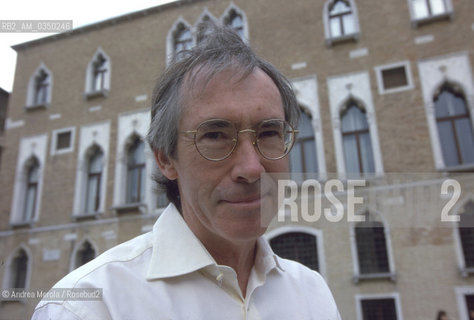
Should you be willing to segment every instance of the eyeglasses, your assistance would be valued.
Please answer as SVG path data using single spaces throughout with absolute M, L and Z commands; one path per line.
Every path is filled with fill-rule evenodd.
M 230 156 L 237 146 L 239 133 L 244 133 L 248 132 L 254 134 L 253 144 L 261 155 L 265 158 L 271 160 L 277 160 L 282 158 L 289 153 L 295 141 L 298 130 L 294 130 L 292 126 L 284 120 L 276 119 L 265 120 L 256 125 L 253 129 L 248 129 L 238 130 L 233 123 L 227 120 L 219 119 L 210 119 L 200 124 L 196 130 L 183 131 L 184 134 L 193 135 L 195 146 L 200 155 L 209 160 L 214 161 L 218 161 L 223 160 Z

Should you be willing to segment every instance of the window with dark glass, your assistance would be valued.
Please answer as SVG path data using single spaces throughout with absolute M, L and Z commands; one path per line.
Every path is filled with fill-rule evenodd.
M 61 150 L 70 148 L 71 144 L 71 138 L 72 132 L 70 131 L 64 131 L 66 132 L 61 132 L 57 134 L 56 149 L 57 150 Z
M 393 68 L 385 69 L 381 71 L 382 76 L 383 86 L 385 90 L 390 89 L 407 86 L 408 82 L 405 65 Z
M 311 117 L 304 112 L 301 112 L 298 127 L 299 132 L 292 150 L 290 153 L 290 159 L 291 171 L 297 173 L 303 173 L 303 179 L 312 178 L 311 173 L 318 173 L 318 166 L 316 149 L 313 129 Z
M 456 90 L 454 86 L 444 85 L 434 99 L 437 126 L 444 162 L 447 167 L 474 163 L 474 137 L 470 115 L 466 103 L 466 99 L 460 90 Z
M 235 9 L 231 10 L 228 16 L 225 20 L 225 24 L 229 26 L 237 32 L 242 39 L 244 38 L 244 24 L 243 20 L 242 15 L 237 12 Z
M 100 194 L 103 163 L 103 153 L 98 147 L 94 147 L 92 154 L 89 159 L 88 164 L 87 178 L 86 193 L 86 200 L 85 209 L 86 213 L 93 213 L 98 211 L 100 203 Z
M 146 172 L 145 143 L 138 138 L 136 138 L 131 146 L 129 147 L 127 159 L 127 182 L 126 203 L 132 203 L 143 202 L 145 192 Z
M 34 105 L 44 105 L 48 102 L 48 98 L 49 76 L 44 70 L 40 70 L 38 75 L 35 77 L 34 96 L 33 101 Z
M 107 60 L 106 59 L 102 54 L 98 54 L 96 60 L 92 63 L 93 68 L 92 91 L 95 92 L 103 91 L 105 88 L 105 79 L 107 71 L 108 71 L 106 65 Z
M 182 24 L 180 24 L 175 34 L 174 39 L 174 52 L 179 59 L 182 55 L 182 51 L 188 50 L 192 48 L 192 34 L 189 28 L 188 28 Z
M 350 101 L 346 106 L 341 115 L 343 146 L 347 173 L 350 174 L 372 173 L 375 171 L 372 144 L 365 110 L 354 101 Z
M 459 234 L 462 247 L 463 255 L 466 268 L 474 268 L 474 202 L 472 200 L 465 204 L 463 212 L 460 214 L 459 229 Z
M 207 16 L 204 16 L 199 24 L 198 23 L 197 30 L 197 35 L 196 39 L 197 43 L 199 43 L 204 40 L 206 36 L 210 33 L 210 31 L 208 27 L 208 24 L 212 21 L 210 17 L 206 15 Z
M 466 306 L 467 310 L 466 310 L 468 317 L 469 320 L 474 320 L 474 294 L 468 294 L 464 296 L 465 298 Z
M 355 237 L 360 274 L 371 274 L 386 273 L 390 272 L 384 226 L 379 222 L 361 222 L 356 225 L 355 230 Z
M 362 316 L 363 320 L 397 320 L 397 314 L 396 310 L 395 301 L 393 298 L 385 298 L 381 299 L 365 299 L 361 300 Z
M 348 35 L 356 33 L 354 13 L 351 8 L 349 1 L 343 0 L 336 0 L 329 5 L 329 23 L 330 33 L 332 38 L 342 37 Z
M 17 253 L 12 260 L 11 265 L 11 288 L 26 288 L 26 282 L 28 263 L 28 257 L 24 249 L 20 249 Z
M 38 190 L 39 172 L 39 163 L 36 158 L 35 158 L 30 161 L 30 165 L 28 166 L 27 171 L 25 187 L 25 200 L 23 210 L 22 222 L 26 222 L 30 221 L 33 219 L 36 207 Z
M 428 18 L 434 16 L 441 15 L 447 12 L 447 8 L 445 0 L 411 0 L 414 14 L 416 19 L 421 19 Z
M 275 237 L 270 240 L 270 245 L 275 253 L 279 256 L 283 258 L 297 261 L 314 270 L 318 271 L 319 269 L 318 253 L 317 248 L 317 238 L 313 235 L 300 232 L 289 232 Z
M 91 244 L 87 241 L 85 241 L 77 252 L 76 255 L 76 261 L 75 259 L 76 264 L 76 268 L 81 266 L 85 264 L 95 258 L 96 254 L 96 253 Z

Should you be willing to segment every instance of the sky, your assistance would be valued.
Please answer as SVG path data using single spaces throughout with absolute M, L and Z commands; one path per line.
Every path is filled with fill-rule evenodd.
M 5 22 L 4 20 L 72 20 L 74 28 L 86 25 L 128 13 L 152 7 L 173 1 L 175 0 L 149 0 L 115 1 L 86 0 L 76 1 L 52 0 L 33 1 L 33 0 L 24 1 L 20 0 L 14 0 L 3 3 L 0 13 L 0 21 Z M 51 33 L 13 33 L 3 32 L 0 24 L 0 87 L 9 92 L 12 91 L 16 61 L 16 53 L 10 46 L 17 44 L 52 35 Z

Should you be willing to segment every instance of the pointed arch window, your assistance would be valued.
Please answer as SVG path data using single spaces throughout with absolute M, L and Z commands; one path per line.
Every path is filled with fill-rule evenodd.
M 452 86 L 446 84 L 441 87 L 438 94 L 434 98 L 434 103 L 438 132 L 445 166 L 448 167 L 474 163 L 474 137 L 471 119 L 467 106 L 465 97 L 461 91 Z
M 42 69 L 39 73 L 35 78 L 34 104 L 35 105 L 44 105 L 47 103 L 48 99 L 49 75 Z
M 317 153 L 315 144 L 314 133 L 311 116 L 306 112 L 302 110 L 299 121 L 298 128 L 299 132 L 292 150 L 290 156 L 291 171 L 297 173 L 303 173 L 303 179 L 311 178 L 306 174 L 317 173 L 318 171 L 318 166 Z
M 359 272 L 361 275 L 390 273 L 390 266 L 384 225 L 380 222 L 374 221 L 369 221 L 368 216 L 370 215 L 366 214 L 366 222 L 360 222 L 355 227 L 355 238 L 358 262 Z
M 270 245 L 275 253 L 279 256 L 283 258 L 297 261 L 314 270 L 319 271 L 318 247 L 316 235 L 300 232 L 288 232 L 275 237 L 270 240 Z
M 12 259 L 10 265 L 10 281 L 9 288 L 26 288 L 27 283 L 28 263 L 28 256 L 26 252 L 23 248 L 20 248 Z
M 467 269 L 474 270 L 474 201 L 471 200 L 465 204 L 463 213 L 460 215 L 459 228 L 458 228 L 464 261 L 464 268 Z
M 51 103 L 52 81 L 52 73 L 48 70 L 44 64 L 41 64 L 29 80 L 27 96 L 26 107 L 27 109 L 42 108 L 46 107 Z
M 88 160 L 87 171 L 86 196 L 85 209 L 86 213 L 96 213 L 99 209 L 101 198 L 101 190 L 103 163 L 103 153 L 98 146 L 94 146 L 91 151 L 91 154 Z
M 146 173 L 146 168 L 145 145 L 143 141 L 139 138 L 135 138 L 133 142 L 129 148 L 127 154 L 127 180 L 126 203 L 134 203 L 143 202 L 145 193 Z
M 238 13 L 235 9 L 232 9 L 229 13 L 229 14 L 225 20 L 225 25 L 226 25 L 232 28 L 242 39 L 245 37 L 244 30 L 244 24 L 242 15 Z
M 373 173 L 375 169 L 371 138 L 365 110 L 356 101 L 352 100 L 347 103 L 346 108 L 341 114 L 341 122 L 346 171 L 349 175 L 354 174 Z
M 98 54 L 96 59 L 93 63 L 93 72 L 92 91 L 101 91 L 105 89 L 105 80 L 106 74 L 108 70 L 106 64 L 107 60 L 106 59 L 102 54 Z
M 183 51 L 191 49 L 193 44 L 193 40 L 191 30 L 183 24 L 181 23 L 177 29 L 177 30 L 174 36 L 174 53 L 178 59 L 182 58 L 183 56 Z
M 210 32 L 208 25 L 213 22 L 213 19 L 207 14 L 203 16 L 202 17 L 198 23 L 196 28 L 197 30 L 196 42 L 199 43 L 203 41 Z
M 343 0 L 335 0 L 329 7 L 329 23 L 331 35 L 332 38 L 336 38 L 341 37 L 355 33 L 356 31 L 354 14 L 349 1 Z
M 77 251 L 76 253 L 75 260 L 75 266 L 76 268 L 81 266 L 94 259 L 96 255 L 96 252 L 89 241 L 85 241 Z
M 34 215 L 36 210 L 37 202 L 38 190 L 39 176 L 40 168 L 38 160 L 36 158 L 32 158 L 26 168 L 25 195 L 23 209 L 22 221 L 27 222 L 33 220 Z

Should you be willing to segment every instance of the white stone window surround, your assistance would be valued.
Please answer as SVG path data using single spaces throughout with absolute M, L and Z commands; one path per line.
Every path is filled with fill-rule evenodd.
M 458 310 L 459 320 L 471 320 L 467 311 L 467 304 L 466 306 L 465 296 L 474 294 L 474 286 L 458 286 L 460 287 L 455 287 L 455 292 L 458 308 Z
M 52 98 L 53 80 L 53 74 L 47 66 L 42 62 L 40 64 L 31 76 L 29 80 L 27 90 L 26 103 L 25 107 L 28 111 L 28 109 L 44 108 L 48 107 L 51 103 Z M 46 82 L 47 86 L 46 97 L 46 102 L 43 104 L 35 104 L 36 84 L 36 78 L 42 70 L 48 75 Z
M 429 21 L 448 17 L 446 18 L 452 19 L 454 15 L 454 12 L 451 0 L 442 0 L 444 4 L 445 8 L 445 12 L 441 14 L 435 15 L 431 15 L 427 17 L 419 18 L 416 17 L 415 9 L 414 8 L 413 0 L 407 0 L 409 12 L 412 24 L 413 27 L 417 27 L 418 25 Z M 431 1 L 429 0 L 424 0 L 427 1 Z
M 332 37 L 331 32 L 329 18 L 329 6 L 334 2 L 338 0 L 328 0 L 324 3 L 323 12 L 323 19 L 326 44 L 330 46 L 337 42 L 349 39 L 353 39 L 358 40 L 360 37 L 360 31 L 358 15 L 357 7 L 354 0 L 346 0 L 349 4 L 351 8 L 354 19 L 354 32 L 349 34 L 344 35 L 340 37 Z
M 28 137 L 21 138 L 16 169 L 14 190 L 12 204 L 10 220 L 10 225 L 18 225 L 31 224 L 36 222 L 39 220 L 42 196 L 44 171 L 47 149 L 48 135 L 45 134 Z M 25 203 L 24 203 L 26 188 L 26 178 L 28 174 L 28 162 L 34 158 L 37 160 L 39 165 L 38 178 L 38 184 L 36 194 L 36 202 L 33 216 L 31 221 L 23 221 L 22 217 Z
M 28 259 L 27 265 L 27 269 L 25 283 L 25 289 L 30 289 L 30 283 L 32 270 L 33 256 L 31 251 L 28 246 L 27 246 L 22 243 L 7 257 L 5 266 L 4 270 L 3 281 L 3 286 L 2 284 L 3 289 L 11 289 L 11 284 L 13 277 L 12 263 L 14 258 L 15 258 L 20 250 L 24 250 Z M 19 298 L 18 300 L 23 301 Z
M 50 154 L 52 155 L 56 155 L 73 152 L 74 150 L 75 135 L 76 129 L 75 127 L 67 127 L 69 128 L 65 128 L 54 130 L 52 132 L 51 145 L 51 149 Z M 71 132 L 71 136 L 70 145 L 68 148 L 66 148 L 58 150 L 57 147 L 57 139 L 58 135 L 66 132 Z
M 362 300 L 375 299 L 392 299 L 395 301 L 395 305 L 397 316 L 397 320 L 404 320 L 401 307 L 400 298 L 400 294 L 397 292 L 393 292 L 392 293 L 388 293 L 366 294 L 357 294 L 355 295 L 356 303 L 356 319 L 359 320 L 364 320 L 362 312 L 362 308 L 361 303 Z
M 168 32 L 167 36 L 166 55 L 166 64 L 169 65 L 174 55 L 174 48 L 175 42 L 176 32 L 179 31 L 181 26 L 184 26 L 184 28 L 189 29 L 193 35 L 192 42 L 192 47 L 196 44 L 194 28 L 190 23 L 188 23 L 181 15 L 174 23 L 173 25 Z
M 117 146 L 115 172 L 114 195 L 113 204 L 114 208 L 121 208 L 127 206 L 126 202 L 127 172 L 127 161 L 128 157 L 127 150 L 130 143 L 130 139 L 136 137 L 140 138 L 145 144 L 146 166 L 146 178 L 145 186 L 144 203 L 140 204 L 145 206 L 145 210 L 141 208 L 142 213 L 153 212 L 156 208 L 157 197 L 154 191 L 154 183 L 152 179 L 152 175 L 154 163 L 154 156 L 146 140 L 147 135 L 150 122 L 150 114 L 149 109 L 145 109 L 118 114 L 118 121 Z
M 470 114 L 472 127 L 474 128 L 474 85 L 468 52 L 460 52 L 443 56 L 424 59 L 418 62 L 419 75 L 421 84 L 424 104 L 430 135 L 434 161 L 436 169 L 441 171 L 474 168 L 474 165 L 470 164 L 453 167 L 447 167 L 444 162 L 438 130 L 433 99 L 441 86 L 446 82 L 458 85 L 462 90 L 466 99 L 466 105 Z
M 392 248 L 391 239 L 391 235 L 390 230 L 386 221 L 381 213 L 373 210 L 371 210 L 367 207 L 357 211 L 355 216 L 361 216 L 362 218 L 367 211 L 373 219 L 370 221 L 374 221 L 382 223 L 384 230 L 385 239 L 387 254 L 389 265 L 389 273 L 373 274 L 361 274 L 359 267 L 359 260 L 355 233 L 355 229 L 358 223 L 359 222 L 352 222 L 349 226 L 351 250 L 352 255 L 353 267 L 353 282 L 356 283 L 366 279 L 389 279 L 395 282 L 396 278 L 396 275 L 394 259 Z
M 383 176 L 384 172 L 381 152 L 378 135 L 378 130 L 376 122 L 375 111 L 371 90 L 369 73 L 365 71 L 329 77 L 327 79 L 333 131 L 335 147 L 337 168 L 339 178 L 343 179 L 347 178 L 341 126 L 341 112 L 350 99 L 355 99 L 363 104 L 365 108 L 370 134 L 373 152 L 375 168 L 375 177 Z
M 314 136 L 315 148 L 317 156 L 318 170 L 319 178 L 324 181 L 327 177 L 327 172 L 325 159 L 324 144 L 322 129 L 322 125 L 320 113 L 320 108 L 318 90 L 317 77 L 315 75 L 306 77 L 292 79 L 291 82 L 299 105 L 301 106 L 311 113 Z
M 78 218 L 97 215 L 105 212 L 106 194 L 109 151 L 110 121 L 104 121 L 106 122 L 97 123 L 84 126 L 80 128 L 78 154 L 76 173 L 75 192 L 73 211 L 73 217 Z M 103 153 L 103 161 L 101 181 L 100 200 L 98 211 L 92 214 L 85 212 L 85 208 L 88 167 L 88 152 L 92 146 L 98 146 Z
M 474 269 L 470 268 L 466 268 L 464 253 L 460 236 L 459 231 L 459 222 L 453 222 L 452 225 L 453 239 L 454 239 L 453 243 L 455 248 L 456 255 L 458 268 L 461 276 L 465 278 L 474 273 Z M 474 201 L 474 193 L 469 192 L 463 196 L 463 199 L 457 202 L 453 210 L 453 216 L 458 216 L 464 213 L 464 206 L 470 201 Z M 474 290 L 472 293 L 474 294 Z
M 85 84 L 84 97 L 87 99 L 92 98 L 98 96 L 106 96 L 110 90 L 111 86 L 111 59 L 100 46 L 94 54 L 92 58 L 89 62 L 86 69 Z M 99 55 L 102 55 L 105 59 L 105 64 L 104 66 L 106 70 L 105 74 L 104 79 L 103 89 L 99 91 L 93 90 L 94 73 L 95 69 L 94 64 L 98 58 Z
M 385 94 L 399 92 L 409 90 L 414 88 L 414 87 L 410 63 L 407 59 L 406 61 L 402 61 L 389 64 L 382 65 L 374 67 L 375 72 L 376 76 L 379 94 Z M 385 89 L 383 81 L 382 72 L 383 71 L 400 67 L 404 67 L 407 81 L 407 85 L 389 89 Z
M 89 237 L 85 237 L 85 238 L 78 242 L 77 242 L 72 251 L 70 259 L 70 263 L 69 270 L 70 272 L 76 269 L 76 257 L 78 252 L 86 242 L 90 243 L 91 246 L 95 253 L 95 257 L 99 256 L 99 252 L 98 247 L 95 242 L 90 239 Z
M 311 235 L 315 237 L 317 244 L 317 253 L 319 268 L 319 272 L 323 278 L 326 278 L 326 268 L 324 248 L 323 231 L 318 229 L 305 226 L 295 225 L 287 225 L 270 231 L 264 234 L 264 239 L 269 243 L 274 238 L 281 235 L 294 232 L 299 233 L 303 233 Z
M 234 2 L 231 2 L 224 12 L 220 18 L 221 24 L 225 24 L 226 19 L 231 15 L 232 11 L 234 11 L 242 17 L 243 29 L 244 38 L 242 40 L 247 43 L 248 43 L 249 39 L 249 35 L 248 20 L 246 15 L 244 11 L 237 6 L 236 6 Z

